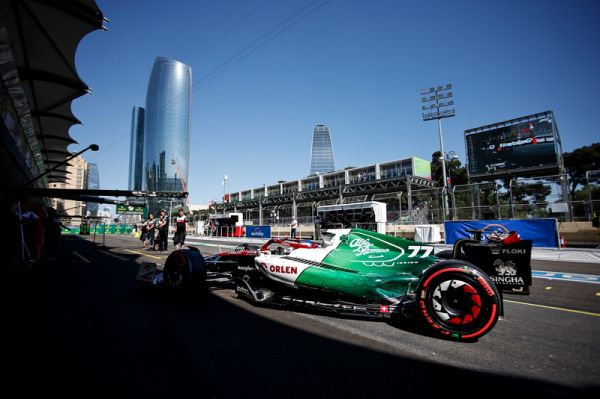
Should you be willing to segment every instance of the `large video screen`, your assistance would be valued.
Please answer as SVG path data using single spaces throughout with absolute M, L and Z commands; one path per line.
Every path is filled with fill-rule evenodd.
M 510 121 L 502 126 L 485 130 L 481 129 L 474 129 L 465 131 L 465 136 L 469 173 L 473 177 L 491 175 L 502 175 L 529 171 L 533 172 L 537 171 L 546 172 L 555 168 L 558 169 L 558 159 L 556 142 L 557 136 L 551 114 L 542 114 L 539 119 L 524 118 L 530 121 L 510 124 Z

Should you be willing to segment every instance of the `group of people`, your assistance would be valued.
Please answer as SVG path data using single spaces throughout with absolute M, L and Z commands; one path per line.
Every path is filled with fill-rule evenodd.
M 42 261 L 52 261 L 56 259 L 61 229 L 69 229 L 62 222 L 56 209 L 37 202 L 30 202 L 12 197 L 2 198 L 0 207 L 4 215 L 3 220 L 6 234 L 4 264 L 14 268 L 20 264 L 30 264 Z
M 166 252 L 168 248 L 169 217 L 165 210 L 161 210 L 157 219 L 154 214 L 150 213 L 147 220 L 142 218 L 138 226 L 141 233 L 140 238 L 145 249 L 151 251 L 157 251 Z M 185 242 L 187 224 L 187 220 L 183 209 L 179 209 L 176 219 L 176 229 L 173 238 L 173 243 L 177 249 L 182 249 Z

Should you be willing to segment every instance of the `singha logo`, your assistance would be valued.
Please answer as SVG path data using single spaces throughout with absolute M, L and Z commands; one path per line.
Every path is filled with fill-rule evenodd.
M 509 261 L 504 262 L 500 259 L 496 259 L 493 264 L 498 275 L 499 276 L 514 276 L 518 273 L 517 272 L 514 262 L 509 260 Z

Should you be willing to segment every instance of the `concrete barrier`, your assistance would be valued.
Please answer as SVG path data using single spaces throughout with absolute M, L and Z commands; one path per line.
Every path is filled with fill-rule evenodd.
M 559 234 L 565 238 L 567 247 L 572 246 L 578 246 L 595 247 L 600 246 L 600 228 L 593 227 L 591 221 L 587 222 L 559 222 Z

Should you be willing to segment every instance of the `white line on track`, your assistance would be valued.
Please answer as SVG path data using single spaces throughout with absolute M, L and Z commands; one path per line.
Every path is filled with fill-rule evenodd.
M 75 255 L 82 260 L 87 263 L 91 263 L 91 261 L 80 254 L 78 252 L 74 251 L 73 252 L 74 256 Z

